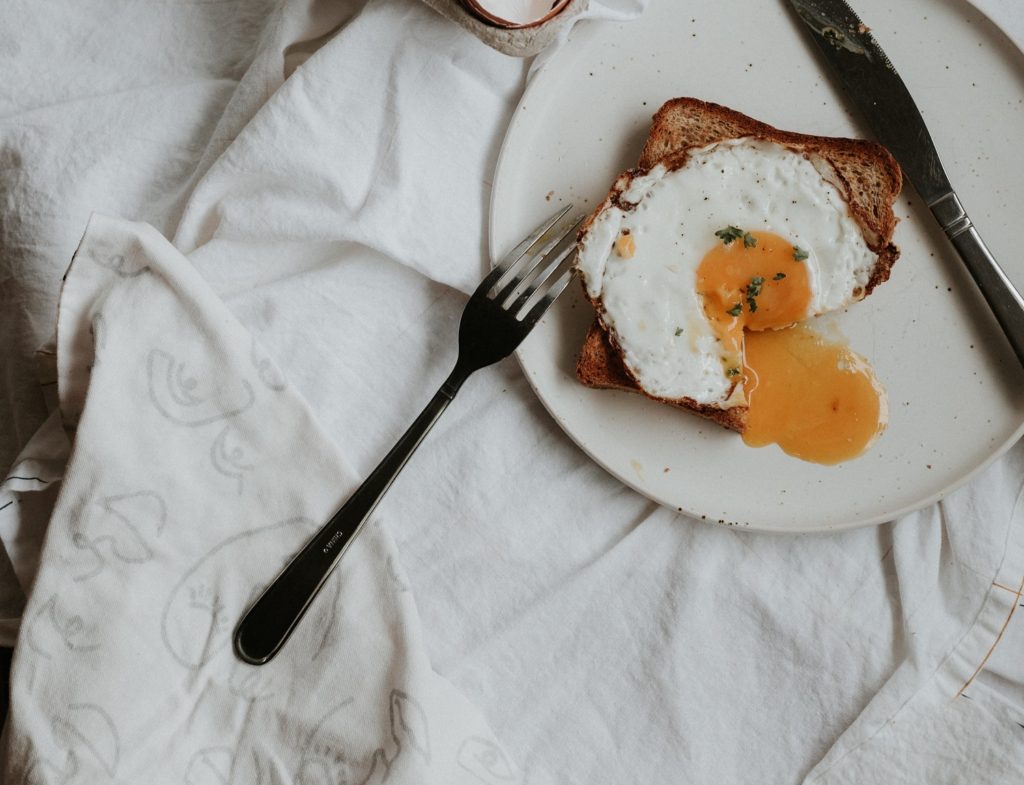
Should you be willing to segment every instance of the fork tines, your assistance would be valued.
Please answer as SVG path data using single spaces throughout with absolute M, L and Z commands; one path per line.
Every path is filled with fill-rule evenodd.
M 562 292 L 571 280 L 577 230 L 586 216 L 581 215 L 569 221 L 563 220 L 571 209 L 571 204 L 546 220 L 506 256 L 483 281 L 477 292 L 490 292 L 495 289 L 494 301 L 522 321 L 535 321 Z M 545 288 L 547 281 L 554 282 Z

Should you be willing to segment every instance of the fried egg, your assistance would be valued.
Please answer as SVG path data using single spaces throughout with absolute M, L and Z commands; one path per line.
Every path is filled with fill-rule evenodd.
M 830 464 L 861 453 L 883 429 L 887 412 L 883 391 L 866 361 L 843 346 L 830 344 L 806 329 L 787 329 L 811 317 L 843 307 L 863 297 L 877 260 L 835 182 L 829 163 L 767 140 L 744 138 L 723 141 L 690 151 L 681 167 L 671 169 L 661 163 L 648 172 L 622 177 L 581 238 L 577 262 L 589 297 L 600 306 L 601 319 L 621 351 L 623 363 L 642 390 L 653 397 L 722 408 L 749 406 L 744 439 L 750 444 L 779 443 L 790 455 Z

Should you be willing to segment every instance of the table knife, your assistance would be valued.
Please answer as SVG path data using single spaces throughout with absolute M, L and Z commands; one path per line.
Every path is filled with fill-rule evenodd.
M 846 94 L 856 105 L 878 139 L 893 155 L 948 237 L 997 319 L 1020 362 L 1024 366 L 1024 300 L 1000 267 L 977 231 L 945 174 L 925 123 L 906 86 L 868 28 L 844 0 L 789 0 L 812 39 L 837 74 Z

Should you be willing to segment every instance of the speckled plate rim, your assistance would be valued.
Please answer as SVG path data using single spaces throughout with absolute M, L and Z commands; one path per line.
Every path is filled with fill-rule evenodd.
M 988 20 L 992 25 L 996 27 L 1019 49 L 1024 50 L 1024 38 L 1007 29 L 998 19 L 992 16 L 991 12 L 982 6 L 970 0 L 964 0 L 965 3 L 970 5 Z M 1024 5 L 1018 11 L 1024 18 Z

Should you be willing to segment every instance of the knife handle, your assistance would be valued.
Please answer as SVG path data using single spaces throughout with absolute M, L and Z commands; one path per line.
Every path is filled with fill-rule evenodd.
M 951 192 L 928 205 L 960 256 L 1003 330 L 1019 361 L 1024 365 L 1024 299 L 1005 274 L 981 238 L 955 193 Z

